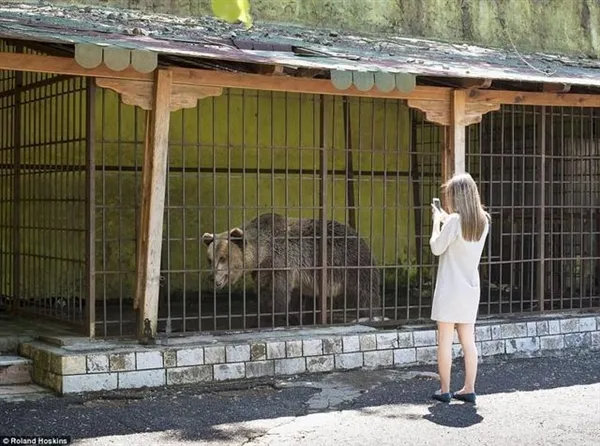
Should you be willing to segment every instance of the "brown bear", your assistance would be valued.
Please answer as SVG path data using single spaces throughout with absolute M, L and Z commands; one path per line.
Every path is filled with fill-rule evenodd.
M 260 301 L 261 312 L 283 314 L 293 308 L 300 308 L 301 296 L 309 296 L 318 299 L 320 291 L 320 256 L 321 220 L 288 218 L 275 213 L 263 214 L 244 225 L 218 234 L 205 233 L 202 238 L 207 247 L 207 255 L 212 271 L 215 287 L 219 289 L 236 284 L 245 272 L 250 272 Z M 353 228 L 336 221 L 327 221 L 327 286 L 328 308 L 343 311 L 343 322 L 370 319 L 380 319 L 381 305 L 380 273 L 369 246 Z

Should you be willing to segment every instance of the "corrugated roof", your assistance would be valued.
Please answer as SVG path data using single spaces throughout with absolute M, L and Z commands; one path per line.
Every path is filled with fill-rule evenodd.
M 63 44 L 89 43 L 155 51 L 163 55 L 265 64 L 278 64 L 297 67 L 331 70 L 357 70 L 403 72 L 422 76 L 472 78 L 490 78 L 495 80 L 566 83 L 574 85 L 600 87 L 600 61 L 583 56 L 579 57 L 548 54 L 520 54 L 515 50 L 495 49 L 465 44 L 456 44 L 387 35 L 360 35 L 294 26 L 258 23 L 249 31 L 240 26 L 227 24 L 210 17 L 185 18 L 100 7 L 77 7 L 41 6 L 0 2 L 0 37 Z

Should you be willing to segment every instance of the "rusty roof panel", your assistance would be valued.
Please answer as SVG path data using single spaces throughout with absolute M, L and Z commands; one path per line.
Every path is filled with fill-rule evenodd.
M 252 29 L 246 31 L 242 26 L 230 25 L 209 17 L 186 18 L 99 7 L 56 6 L 4 3 L 0 2 L 0 37 L 63 44 L 90 43 L 156 51 L 160 54 L 196 58 L 264 64 L 278 64 L 294 67 L 334 70 L 362 70 L 402 72 L 437 77 L 482 78 L 511 81 L 568 83 L 574 85 L 600 87 L 600 61 L 591 58 L 546 54 L 519 54 L 516 50 L 494 49 L 465 44 L 456 44 L 387 35 L 369 36 L 290 26 L 256 23 Z

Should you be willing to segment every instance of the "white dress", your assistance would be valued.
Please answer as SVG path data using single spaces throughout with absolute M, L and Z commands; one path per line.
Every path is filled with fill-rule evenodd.
M 487 235 L 489 231 L 489 224 L 487 220 L 483 234 L 479 241 L 468 242 L 463 239 L 459 215 L 454 213 L 448 215 L 440 232 L 439 223 L 435 222 L 430 242 L 430 246 L 433 254 L 440 257 L 433 301 L 431 319 L 435 321 L 457 323 L 475 323 L 478 311 L 480 296 L 479 264 Z

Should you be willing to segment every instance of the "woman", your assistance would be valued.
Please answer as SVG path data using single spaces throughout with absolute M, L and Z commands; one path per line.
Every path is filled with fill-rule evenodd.
M 430 245 L 433 255 L 440 256 L 431 318 L 437 322 L 438 332 L 438 348 L 437 357 L 441 388 L 432 396 L 436 401 L 449 402 L 452 397 L 459 400 L 475 403 L 475 385 L 478 356 L 475 341 L 474 325 L 476 320 L 480 296 L 479 265 L 486 238 L 489 231 L 489 216 L 483 208 L 477 187 L 472 177 L 468 174 L 457 174 L 443 186 L 447 203 L 448 213 L 433 206 L 433 231 L 430 240 Z M 464 355 L 465 371 L 465 380 L 463 388 L 450 394 L 450 382 L 452 359 L 452 347 L 455 324 Z

